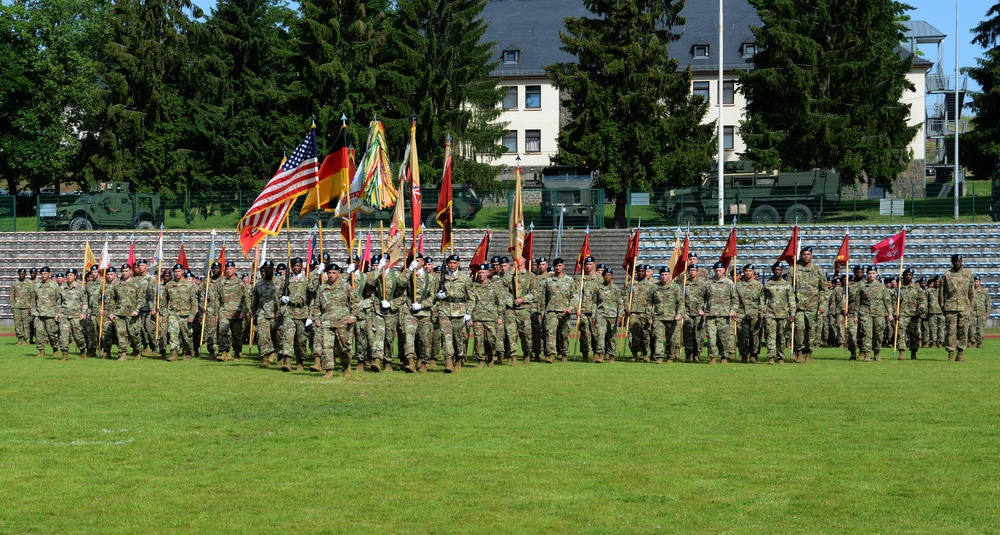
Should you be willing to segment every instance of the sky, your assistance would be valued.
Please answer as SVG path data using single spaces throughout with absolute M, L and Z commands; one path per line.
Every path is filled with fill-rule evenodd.
M 953 74 L 955 66 L 955 16 L 957 3 L 959 14 L 959 34 L 957 39 L 959 48 L 959 67 L 967 67 L 975 65 L 975 58 L 983 56 L 983 50 L 976 45 L 970 44 L 973 37 L 971 29 L 984 19 L 987 9 L 993 4 L 988 0 L 902 0 L 916 9 L 908 12 L 912 20 L 922 20 L 930 24 L 947 36 L 942 44 L 943 56 L 943 69 L 946 74 Z M 216 0 L 192 0 L 208 13 L 216 4 Z M 932 61 L 937 61 L 937 50 L 923 50 L 926 58 Z M 975 89 L 970 80 L 969 89 Z

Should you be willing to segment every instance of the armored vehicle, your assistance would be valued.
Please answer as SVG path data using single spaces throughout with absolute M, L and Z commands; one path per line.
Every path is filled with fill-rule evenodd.
M 757 224 L 796 223 L 804 224 L 821 221 L 840 199 L 840 174 L 829 170 L 818 170 L 785 173 L 756 171 L 750 161 L 725 162 L 724 171 L 724 208 L 728 218 L 750 215 L 750 222 Z M 702 224 L 707 218 L 712 219 L 718 215 L 718 190 L 717 173 L 704 174 L 699 186 L 669 189 L 657 198 L 656 211 L 669 218 L 676 218 L 677 224 L 683 226 Z
M 94 187 L 89 193 L 72 197 L 73 202 L 69 203 L 56 202 L 54 211 L 42 205 L 42 220 L 46 229 L 90 230 L 96 228 L 126 228 L 153 229 L 159 227 L 163 221 L 164 214 L 159 195 L 130 193 L 128 183 L 120 182 L 103 182 Z
M 541 193 L 540 216 L 542 228 L 554 227 L 558 225 L 560 210 L 565 209 L 562 213 L 564 227 L 580 227 L 589 226 L 599 228 L 603 226 L 603 211 L 604 207 L 603 190 L 593 188 L 595 181 L 594 173 L 588 167 L 568 166 L 550 166 L 541 171 L 542 189 Z

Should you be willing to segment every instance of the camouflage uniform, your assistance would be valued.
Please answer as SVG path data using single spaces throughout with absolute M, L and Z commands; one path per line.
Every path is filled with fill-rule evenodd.
M 776 358 L 779 362 L 784 362 L 786 341 L 790 327 L 790 318 L 796 309 L 796 301 L 795 294 L 789 282 L 782 278 L 771 278 L 762 288 L 762 307 L 764 320 L 767 326 L 767 349 L 768 363 L 772 364 Z
M 86 342 L 89 355 L 96 355 L 98 345 L 97 332 L 99 317 L 101 313 L 102 301 L 102 293 L 103 281 L 100 279 L 85 282 L 86 295 L 88 302 L 88 317 L 82 323 Z
M 594 343 L 593 340 L 595 336 L 591 307 L 593 300 L 593 292 L 598 286 L 602 284 L 602 278 L 596 271 L 589 274 L 581 274 L 577 288 L 580 293 L 579 301 L 580 305 L 579 308 L 580 314 L 578 318 L 579 330 L 579 341 L 584 362 L 588 361 L 591 347 Z
M 565 273 L 560 276 L 552 275 L 546 282 L 545 291 L 546 313 L 546 361 L 552 363 L 557 353 L 564 361 L 568 353 L 569 337 L 569 325 L 571 314 L 565 311 L 574 307 L 579 287 L 573 284 L 573 278 Z
M 34 301 L 34 292 L 35 286 L 30 280 L 26 279 L 13 282 L 10 289 L 10 302 L 13 310 L 14 320 L 15 332 L 19 345 L 27 344 L 30 337 L 31 323 L 32 322 L 31 311 Z
M 640 358 L 648 362 L 648 354 L 652 352 L 651 340 L 652 328 L 650 323 L 652 319 L 649 315 L 649 311 L 652 304 L 651 300 L 653 288 L 657 285 L 651 279 L 645 278 L 635 281 L 631 288 L 631 297 L 626 291 L 623 298 L 626 302 L 626 312 L 629 317 L 629 326 L 628 331 L 630 352 L 633 361 Z M 627 303 L 631 299 L 631 308 Z
M 546 337 L 545 334 L 545 301 L 544 297 L 545 287 L 548 277 L 546 273 L 534 274 L 530 276 L 531 292 L 535 299 L 535 305 L 531 309 L 531 316 L 532 334 L 531 339 L 532 353 L 534 360 L 539 361 L 544 351 Z
M 507 358 L 513 362 L 517 355 L 516 343 L 519 338 L 523 357 L 529 357 L 532 349 L 531 312 L 535 304 L 535 295 L 532 290 L 531 276 L 527 273 L 516 273 L 517 268 L 515 267 L 505 275 L 500 286 L 501 290 L 512 296 L 505 308 L 503 331 L 504 335 L 504 347 Z M 520 305 L 515 305 L 514 300 L 519 298 L 523 301 Z M 515 286 L 515 275 L 517 283 Z
M 481 366 L 487 361 L 492 365 L 498 358 L 503 356 L 503 338 L 498 332 L 498 327 L 503 328 L 503 315 L 505 308 L 505 299 L 502 298 L 503 288 L 487 280 L 483 282 L 473 282 L 470 288 L 468 304 L 473 316 L 474 356 Z
M 222 303 L 221 286 L 224 276 L 206 278 L 206 286 L 199 286 L 200 304 L 204 306 L 202 322 L 202 338 L 208 350 L 209 358 L 215 359 L 221 352 L 219 341 L 219 317 Z
M 349 285 L 339 279 L 335 282 L 326 281 L 317 289 L 318 313 L 317 327 L 323 333 L 322 354 L 322 368 L 328 371 L 328 376 L 335 369 L 336 361 L 340 361 L 341 371 L 346 375 L 350 375 L 352 339 L 352 324 L 355 320 L 353 313 L 355 302 L 355 293 Z
M 453 274 L 445 267 L 442 272 L 442 276 L 438 284 L 437 305 L 439 312 L 439 319 L 442 337 L 443 353 L 446 360 L 446 371 L 450 370 L 453 362 L 459 365 L 464 361 L 467 348 L 467 332 L 464 317 L 468 313 L 467 304 L 472 283 L 470 277 L 462 271 L 458 271 Z
M 222 278 L 218 284 L 218 288 L 221 300 L 219 316 L 218 333 L 218 342 L 222 360 L 228 360 L 231 351 L 235 359 L 241 358 L 243 347 L 243 319 L 246 315 L 248 310 L 248 302 L 246 288 L 243 282 L 237 276 L 230 278 Z
M 652 321 L 653 339 L 655 346 L 653 353 L 656 362 L 660 363 L 664 357 L 670 362 L 680 356 L 679 338 L 675 333 L 678 327 L 677 316 L 683 318 L 685 314 L 685 301 L 682 287 L 675 284 L 662 282 L 651 286 L 646 315 Z
M 613 363 L 616 352 L 616 337 L 618 326 L 624 315 L 624 293 L 621 287 L 612 282 L 599 285 L 593 292 L 592 308 L 596 334 L 594 341 L 595 362 L 600 363 L 606 358 Z
M 829 294 L 826 314 L 827 318 L 827 336 L 823 338 L 823 341 L 830 344 L 835 347 L 843 345 L 845 336 L 843 319 L 844 317 L 843 312 L 845 295 L 844 288 L 836 284 Z
M 735 286 L 730 278 L 723 276 L 722 278 L 710 280 L 705 286 L 706 298 L 705 302 L 706 324 L 705 328 L 710 358 L 714 362 L 717 357 L 721 357 L 723 361 L 734 356 L 735 352 L 733 337 L 734 323 L 730 316 L 735 316 L 737 308 L 737 299 Z
M 945 314 L 939 297 L 940 291 L 940 283 L 936 282 L 933 287 L 928 288 L 929 319 L 930 327 L 928 332 L 931 346 L 944 347 L 946 342 L 946 324 Z
M 306 354 L 307 344 L 305 323 L 311 312 L 309 298 L 309 282 L 304 271 L 296 275 L 290 272 L 283 288 L 287 301 L 282 297 L 280 306 L 282 321 L 281 326 L 282 336 L 280 354 L 283 360 L 283 368 L 290 369 L 292 358 L 300 365 Z
M 864 280 L 852 280 L 845 289 L 845 299 L 847 302 L 847 328 L 845 333 L 846 345 L 851 355 L 850 360 L 856 360 L 858 351 L 860 347 L 859 340 L 859 322 L 858 313 L 859 307 L 858 303 L 857 290 L 864 284 Z
M 969 318 L 973 311 L 973 305 L 975 294 L 973 275 L 965 268 L 956 269 L 952 268 L 943 274 L 940 280 L 939 295 L 939 302 L 945 316 L 946 324 L 946 342 L 945 346 L 949 353 L 949 360 L 963 360 L 963 352 L 967 345 L 967 338 L 969 327 Z
M 31 314 L 35 317 L 36 333 L 36 346 L 39 351 L 39 356 L 44 355 L 45 344 L 49 343 L 55 352 L 59 346 L 59 327 L 55 318 L 59 315 L 61 303 L 61 288 L 52 278 L 45 283 L 39 282 L 34 291 L 35 299 Z
M 370 317 L 373 304 L 374 289 L 369 289 L 366 283 L 370 273 L 360 273 L 356 271 L 351 274 L 351 282 L 352 290 L 355 294 L 355 316 L 356 320 L 354 326 L 355 354 L 359 368 L 364 368 L 367 360 L 372 354 L 372 338 Z
M 319 327 L 314 323 L 306 328 L 307 337 L 311 348 L 311 353 L 314 360 L 314 364 L 311 370 L 316 371 L 322 371 L 322 357 L 326 352 L 323 345 L 326 333 L 324 328 Z M 323 274 L 317 267 L 312 268 L 308 276 L 308 301 L 310 304 L 309 318 L 316 318 L 321 317 L 320 304 L 318 300 L 318 294 L 323 283 Z M 344 283 L 347 279 L 343 277 L 338 279 L 339 283 Z M 353 326 L 349 326 L 349 327 L 353 332 Z
M 133 355 L 138 355 L 141 350 L 142 338 L 138 314 L 145 299 L 142 288 L 137 279 L 130 277 L 129 279 L 117 282 L 114 286 L 112 299 L 115 331 L 117 335 L 117 342 L 119 358 L 123 360 L 131 347 Z
M 864 359 L 868 361 L 868 353 L 873 352 L 876 360 L 878 360 L 882 342 L 882 337 L 884 330 L 884 322 L 892 309 L 890 292 L 882 283 L 877 280 L 873 282 L 866 282 L 859 286 L 857 293 L 859 307 L 858 312 L 859 340 L 860 350 Z
M 407 299 L 400 312 L 404 338 L 404 357 L 408 371 L 414 370 L 410 367 L 419 361 L 419 371 L 425 371 L 427 365 L 432 359 L 433 330 L 432 310 L 434 303 L 435 281 L 431 273 L 416 274 L 411 270 L 407 269 L 402 272 L 398 279 L 398 287 L 405 292 Z M 421 307 L 417 312 L 412 309 L 412 303 L 419 303 Z
M 909 284 L 903 283 L 900 287 L 900 302 L 898 326 L 899 337 L 897 346 L 901 348 L 908 347 L 911 353 L 911 358 L 916 360 L 916 354 L 921 344 L 920 319 L 926 312 L 926 294 L 917 284 L 910 282 Z M 899 359 L 904 359 L 902 348 Z
M 683 321 L 683 342 L 687 362 L 699 362 L 702 349 L 704 328 L 706 320 L 704 316 L 706 302 L 706 280 L 699 276 L 685 283 L 683 275 L 673 283 L 681 285 L 684 291 L 686 316 Z
M 739 352 L 743 362 L 757 362 L 757 358 L 760 351 L 760 344 L 762 331 L 763 293 L 763 286 L 760 281 L 755 278 L 748 281 L 741 278 L 735 286 L 738 300 L 737 323 L 737 328 Z
M 978 347 L 982 347 L 985 333 L 985 326 L 989 316 L 991 305 L 991 299 L 988 290 L 981 286 L 975 289 L 975 297 L 973 303 L 973 311 L 971 315 L 972 321 L 972 326 L 970 332 L 970 343 L 974 343 Z
M 142 276 L 133 275 L 140 289 L 141 295 L 143 296 L 142 305 L 139 312 L 138 325 L 139 331 L 141 336 L 140 351 L 146 348 L 155 350 L 157 343 L 155 339 L 156 327 L 155 320 L 152 316 L 151 312 L 155 307 L 157 280 L 155 276 L 148 273 Z
M 75 342 L 80 353 L 85 359 L 88 350 L 83 328 L 81 316 L 87 317 L 89 311 L 85 286 L 79 281 L 75 281 L 71 286 L 68 282 L 61 290 L 61 304 L 59 316 L 60 338 L 60 348 L 64 353 L 68 352 L 68 348 L 71 341 Z
M 269 360 L 277 350 L 277 343 L 278 320 L 280 316 L 279 300 L 281 289 L 277 285 L 281 279 L 269 279 L 261 277 L 254 286 L 252 293 L 252 309 L 256 325 L 258 349 L 263 365 L 266 366 Z
M 795 327 L 796 331 L 795 350 L 798 355 L 797 358 L 804 362 L 810 360 L 818 334 L 819 321 L 821 320 L 821 308 L 825 310 L 827 300 L 828 284 L 822 268 L 812 261 L 807 267 L 800 262 L 796 267 L 795 280 L 796 301 L 797 307 Z
M 164 292 L 161 298 L 161 308 L 166 314 L 168 337 L 168 345 L 171 352 L 171 359 L 175 359 L 177 351 L 182 351 L 187 359 L 193 354 L 192 321 L 196 314 L 198 307 L 196 288 L 186 281 L 173 279 L 164 285 Z
M 368 319 L 370 325 L 372 357 L 372 370 L 381 370 L 383 365 L 391 366 L 393 355 L 393 347 L 396 337 L 395 331 L 398 326 L 398 308 L 405 301 L 405 297 L 397 293 L 397 274 L 390 269 L 386 269 L 384 276 L 377 270 L 370 273 L 366 280 L 366 286 L 370 289 L 371 307 Z M 391 307 L 383 309 L 381 305 L 382 300 L 388 301 Z

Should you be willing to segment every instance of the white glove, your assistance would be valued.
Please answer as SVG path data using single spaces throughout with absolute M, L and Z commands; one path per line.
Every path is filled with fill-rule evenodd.
M 411 306 L 411 308 L 414 312 L 419 311 L 422 309 L 422 305 L 419 303 L 413 303 Z
M 425 275 L 425 272 L 423 268 L 421 268 L 416 272 L 417 276 L 421 276 Z
M 311 318 L 307 318 L 305 322 L 305 327 L 307 327 L 307 328 L 313 325 L 313 321 Z
M 467 322 L 472 320 L 472 316 L 470 314 L 466 314 L 464 317 L 464 321 L 466 321 Z
M 391 306 L 390 302 L 386 300 L 382 300 L 380 303 L 380 304 L 383 309 L 387 309 L 391 308 Z
M 280 299 L 280 301 L 284 304 L 285 304 L 289 303 L 290 299 L 289 296 L 282 296 Z
M 387 259 L 383 257 L 379 262 L 378 264 L 378 268 L 381 269 L 386 265 L 387 261 Z
M 317 267 L 320 273 L 325 273 L 325 267 L 326 267 L 325 263 L 320 263 Z
M 415 270 L 418 266 L 418 262 L 415 260 L 413 260 L 409 265 L 409 269 L 411 270 Z
M 352 263 L 348 265 L 346 272 L 348 274 L 350 274 L 354 272 L 356 268 L 354 263 Z
M 437 293 L 437 297 L 440 299 L 444 299 L 448 296 L 447 295 L 445 291 L 440 291 Z

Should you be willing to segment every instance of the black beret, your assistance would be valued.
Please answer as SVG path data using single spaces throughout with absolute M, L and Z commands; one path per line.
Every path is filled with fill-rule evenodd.
M 184 278 L 190 278 L 194 277 L 193 273 L 188 270 L 184 272 Z
M 661 267 L 659 271 L 660 274 L 667 273 L 671 272 L 670 271 L 667 267 Z
M 754 264 L 746 264 L 742 269 L 744 270 L 742 271 L 750 270 L 754 270 L 756 269 Z
M 99 269 L 98 265 L 94 264 L 90 266 L 90 271 L 99 271 Z M 31 270 L 34 271 L 34 269 Z
M 184 270 L 184 266 L 178 263 L 174 265 L 173 269 L 176 270 Z
M 340 272 L 342 271 L 340 266 L 339 265 L 335 263 L 330 263 L 326 268 L 326 272 L 331 272 L 335 271 Z
M 596 268 L 599 269 L 607 269 L 607 268 L 606 264 L 602 263 L 598 264 L 597 264 Z
M 293 266 L 297 265 L 302 264 L 302 260 L 300 257 L 296 257 L 291 260 L 291 265 Z
M 974 276 L 974 281 L 979 281 L 981 280 L 979 276 Z
M 331 260 L 331 256 L 330 253 L 326 252 L 324 252 L 322 256 L 323 260 L 324 264 L 325 263 Z
M 698 256 L 696 253 L 692 252 L 690 252 L 688 256 L 688 259 L 694 258 L 698 258 Z
M 552 273 L 550 272 L 554 272 L 554 268 L 553 266 L 549 266 L 547 269 L 547 272 Z
M 434 261 L 433 257 L 427 256 L 424 258 L 425 263 L 431 263 Z
M 785 267 L 784 266 L 781 261 L 774 263 L 771 267 L 772 271 L 776 269 L 782 269 Z
M 225 267 L 236 267 L 236 265 L 234 261 L 227 261 Z
M 29 269 L 29 273 L 37 273 L 37 269 L 33 267 Z
M 691 271 L 692 270 L 696 271 L 699 269 L 697 265 L 693 264 L 688 264 L 687 266 L 687 270 Z
M 926 279 L 925 278 L 921 278 L 916 281 L 918 283 L 926 283 Z
M 120 270 L 122 270 L 131 269 L 131 266 L 127 263 L 121 265 Z
M 538 263 L 548 262 L 547 258 L 545 257 L 539 257 L 537 260 Z
M 449 262 L 453 261 L 460 262 L 460 258 L 458 255 L 452 254 L 454 255 L 449 255 L 445 261 Z
M 109 266 L 105 271 L 107 272 L 105 273 L 115 273 L 115 269 L 113 266 Z M 46 269 L 48 268 L 44 268 L 42 269 Z
M 45 266 L 40 269 L 41 274 L 42 273 L 50 273 L 51 271 L 49 267 Z
M 219 261 L 215 261 L 211 264 L 211 268 L 222 267 L 222 265 Z
M 277 265 L 277 269 L 282 270 L 288 269 L 287 268 L 287 266 L 283 263 L 278 263 Z
M 136 261 L 135 265 L 148 265 L 148 261 L 145 259 L 140 259 Z
M 501 259 L 499 256 L 494 256 L 491 262 L 494 263 L 500 263 Z
M 503 257 L 500 257 L 500 263 L 509 263 L 509 258 L 505 256 L 501 256 Z
M 262 263 L 261 268 L 274 268 L 274 262 L 270 260 L 266 260 Z
M 478 266 L 478 269 L 482 271 L 489 270 L 491 269 L 491 265 L 487 263 L 483 263 Z
M 805 252 L 811 252 L 813 251 L 813 247 L 808 245 L 800 248 L 800 253 Z
M 552 261 L 553 266 L 558 265 L 564 265 L 564 262 L 562 258 L 560 257 L 556 258 Z
M 18 274 L 26 273 L 26 270 L 24 268 L 20 268 L 16 270 Z
M 613 274 L 613 270 L 610 268 L 605 268 L 604 274 Z
M 595 258 L 592 256 L 587 256 L 584 260 L 585 263 L 595 262 Z
M 353 260 L 354 262 L 358 262 L 361 260 L 359 255 L 358 254 L 354 254 L 353 256 Z
M 867 267 L 866 272 L 878 272 L 878 269 L 876 265 L 871 265 Z
M 914 274 L 916 272 L 911 268 L 907 268 L 903 273 L 904 275 L 908 273 L 910 274 Z
M 443 272 L 442 271 L 442 267 L 441 266 L 437 266 L 434 268 L 434 272 L 437 273 Z
M 963 259 L 963 255 L 959 254 L 956 253 L 951 256 L 951 260 L 952 262 L 957 261 L 962 261 Z
M 57 278 L 65 278 L 65 274 L 61 272 L 59 272 L 55 274 L 56 279 Z
M 77 270 L 74 268 L 69 268 L 66 272 L 66 274 L 70 274 L 77 275 L 79 274 Z
M 717 263 L 713 264 L 713 269 L 725 268 L 726 266 L 721 262 L 715 262 Z

